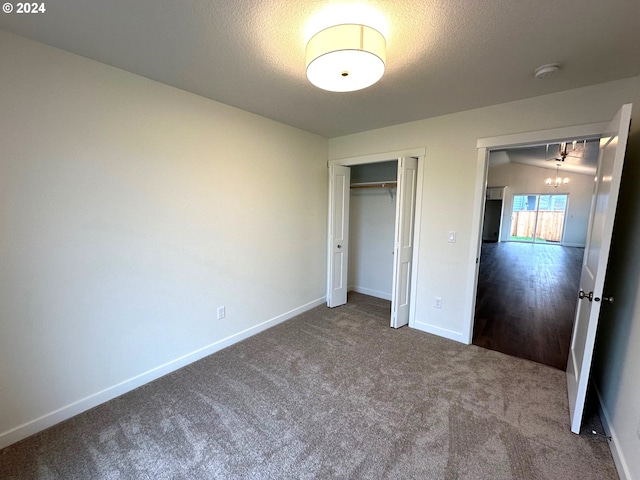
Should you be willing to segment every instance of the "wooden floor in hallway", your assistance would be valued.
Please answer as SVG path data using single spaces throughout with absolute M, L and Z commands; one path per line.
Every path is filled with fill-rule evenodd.
M 584 248 L 554 245 L 511 242 L 483 243 L 480 260 L 473 344 L 510 355 L 534 361 L 564 370 L 566 366 L 574 318 Z

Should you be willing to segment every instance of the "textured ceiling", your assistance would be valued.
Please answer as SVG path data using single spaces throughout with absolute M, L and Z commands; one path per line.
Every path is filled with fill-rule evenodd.
M 381 81 L 366 90 L 348 93 L 328 93 L 314 87 L 305 78 L 305 28 L 312 16 L 333 2 L 294 0 L 46 0 L 47 13 L 26 15 L 0 14 L 0 28 L 168 84 L 329 138 L 448 113 L 634 76 L 640 74 L 640 5 L 638 0 L 548 0 L 525 1 L 503 0 L 414 0 L 365 2 L 385 16 L 388 24 L 387 72 Z M 563 64 L 558 76 L 542 80 L 533 78 L 533 69 L 551 61 Z

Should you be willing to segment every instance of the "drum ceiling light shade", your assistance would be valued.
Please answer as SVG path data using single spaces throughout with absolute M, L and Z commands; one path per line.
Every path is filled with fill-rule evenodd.
M 362 89 L 374 84 L 383 76 L 385 70 L 386 54 L 386 40 L 380 32 L 368 26 L 356 24 L 343 24 L 327 28 L 315 34 L 309 41 L 306 48 L 306 66 L 307 76 L 310 82 L 321 89 L 336 92 L 348 92 Z

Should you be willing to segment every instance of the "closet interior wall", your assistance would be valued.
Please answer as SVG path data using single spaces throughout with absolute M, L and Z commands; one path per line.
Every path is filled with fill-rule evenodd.
M 361 165 L 351 167 L 350 231 L 349 246 L 349 265 L 348 286 L 349 290 L 385 299 L 391 300 L 393 277 L 393 258 L 397 187 L 354 188 L 354 185 L 372 182 L 397 182 L 397 160 L 385 162 Z

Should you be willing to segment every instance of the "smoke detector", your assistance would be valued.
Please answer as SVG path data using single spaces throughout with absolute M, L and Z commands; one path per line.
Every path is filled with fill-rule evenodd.
M 535 78 L 541 79 L 550 77 L 555 75 L 560 69 L 560 65 L 557 63 L 552 63 L 550 64 L 546 64 L 539 67 L 534 71 Z

